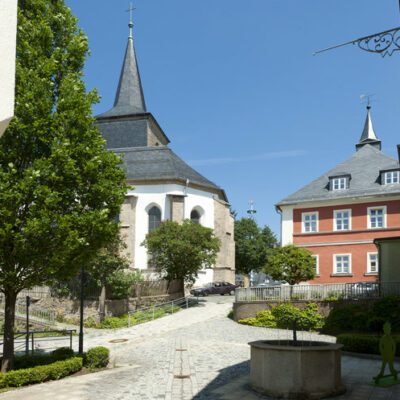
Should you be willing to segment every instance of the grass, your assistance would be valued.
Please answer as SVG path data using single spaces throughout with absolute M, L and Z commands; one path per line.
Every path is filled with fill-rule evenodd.
M 131 315 L 130 324 L 131 326 L 140 324 L 151 320 L 160 318 L 165 316 L 171 314 L 178 312 L 182 308 L 174 304 L 174 306 L 167 306 L 163 307 L 161 306 L 154 309 L 154 316 L 153 313 L 153 309 L 148 309 L 144 311 L 140 311 L 136 312 L 132 317 Z M 128 314 L 124 314 L 117 317 L 113 317 L 107 318 L 102 322 L 91 327 L 98 329 L 114 329 L 121 328 L 129 326 L 129 318 Z

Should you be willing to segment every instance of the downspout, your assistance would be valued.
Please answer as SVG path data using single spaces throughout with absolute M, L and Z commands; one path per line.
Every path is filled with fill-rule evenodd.
M 282 211 L 280 207 L 279 206 L 275 206 L 275 209 L 278 214 L 280 214 L 280 242 L 282 246 Z

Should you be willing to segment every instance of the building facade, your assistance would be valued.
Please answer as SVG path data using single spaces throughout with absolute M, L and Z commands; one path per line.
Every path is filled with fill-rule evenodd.
M 15 79 L 15 66 L 16 44 L 17 10 L 17 0 L 0 0 L 0 52 L 1 56 L 0 69 L 0 135 L 1 137 L 14 114 L 14 101 Z
M 377 139 L 371 120 L 369 105 L 366 120 L 360 141 L 356 145 L 356 151 L 353 156 L 280 202 L 275 206 L 281 214 L 281 237 L 282 245 L 291 244 L 311 250 L 315 259 L 317 276 L 311 283 L 342 283 L 368 281 L 374 281 L 378 278 L 379 266 L 378 252 L 374 239 L 400 236 L 400 161 L 381 152 L 381 141 Z
M 127 254 L 133 268 L 142 270 L 145 274 L 150 275 L 154 273 L 149 266 L 146 248 L 141 245 L 148 233 L 158 227 L 161 221 L 171 220 L 180 223 L 186 218 L 212 229 L 221 242 L 221 248 L 214 268 L 201 270 L 196 284 L 200 285 L 215 280 L 220 280 L 234 282 L 234 219 L 230 211 L 230 206 L 224 190 L 194 170 L 175 154 L 168 145 L 170 141 L 152 114 L 147 111 L 132 35 L 132 22 L 128 42 L 114 105 L 112 109 L 96 117 L 98 127 L 106 141 L 106 148 L 123 156 L 125 165 L 127 182 L 135 188 L 128 192 L 119 217 L 127 247 Z

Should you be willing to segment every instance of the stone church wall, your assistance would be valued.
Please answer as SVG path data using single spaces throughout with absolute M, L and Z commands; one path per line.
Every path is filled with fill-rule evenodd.
M 122 227 L 121 234 L 127 246 L 124 252 L 130 261 L 132 267 L 134 267 L 135 253 L 136 219 L 136 211 L 137 197 L 133 196 L 125 197 L 125 200 L 121 208 L 120 217 L 120 222 Z
M 215 234 L 221 241 L 221 246 L 214 271 L 214 280 L 217 281 L 219 280 L 234 283 L 235 277 L 235 253 L 234 230 L 234 218 L 231 214 L 229 204 L 223 201 L 214 198 L 214 204 Z

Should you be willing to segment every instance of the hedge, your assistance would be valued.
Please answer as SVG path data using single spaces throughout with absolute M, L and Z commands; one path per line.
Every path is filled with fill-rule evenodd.
M 380 354 L 379 349 L 379 344 L 380 336 L 360 334 L 341 334 L 337 336 L 337 344 L 343 344 L 343 350 L 351 352 L 371 354 Z M 400 336 L 393 336 L 393 338 L 396 342 L 396 355 L 400 357 Z
M 85 365 L 89 370 L 93 370 L 106 367 L 108 365 L 109 361 L 109 353 L 110 355 L 109 349 L 100 346 L 90 349 L 86 354 Z
M 11 371 L 7 373 L 0 373 L 0 388 L 15 387 L 20 387 L 26 385 L 43 382 L 51 380 L 56 380 L 72 374 L 82 369 L 82 358 L 76 357 L 62 361 L 58 361 L 54 363 L 46 365 L 42 365 L 31 368 L 16 370 Z

